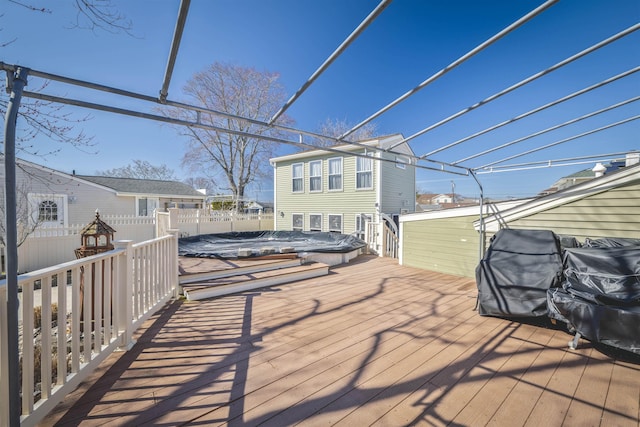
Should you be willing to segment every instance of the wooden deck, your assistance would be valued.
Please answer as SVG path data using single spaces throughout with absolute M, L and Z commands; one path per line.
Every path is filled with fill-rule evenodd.
M 329 426 L 402 426 L 406 425 L 507 426 L 638 426 L 640 406 L 640 366 L 637 359 L 628 360 L 597 350 L 583 339 L 575 352 L 567 349 L 571 336 L 560 330 L 480 316 L 474 311 L 475 283 L 468 279 L 399 266 L 394 260 L 363 256 L 342 267 L 334 267 L 328 276 L 241 294 L 196 302 L 175 301 L 147 322 L 131 351 L 111 356 L 95 375 L 59 406 L 43 425 L 140 425 Z

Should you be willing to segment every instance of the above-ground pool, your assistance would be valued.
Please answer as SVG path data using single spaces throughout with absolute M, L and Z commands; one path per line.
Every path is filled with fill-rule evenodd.
M 222 258 L 255 257 L 278 253 L 298 253 L 302 252 L 309 253 L 315 252 L 326 253 L 345 253 L 366 247 L 366 243 L 355 236 L 328 232 L 275 231 L 260 231 L 256 232 L 235 232 L 194 236 L 179 239 L 179 255 L 189 257 Z

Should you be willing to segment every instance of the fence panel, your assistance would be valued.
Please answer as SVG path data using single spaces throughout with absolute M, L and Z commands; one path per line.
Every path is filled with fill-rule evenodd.
M 177 209 L 177 224 L 172 224 L 168 213 L 157 213 L 158 218 L 151 216 L 145 217 L 106 215 L 101 218 L 116 230 L 115 239 L 120 240 L 131 240 L 135 243 L 146 241 L 165 235 L 168 229 L 178 229 L 181 236 L 191 236 L 203 234 L 211 234 L 231 232 L 273 230 L 274 223 L 273 214 L 239 214 L 228 211 L 214 211 L 206 209 Z M 74 225 L 69 227 L 36 229 L 18 248 L 18 272 L 28 272 L 71 261 L 75 259 L 75 249 L 82 245 L 80 234 L 85 225 Z M 4 247 L 0 247 L 0 262 L 3 274 L 6 261 L 4 254 Z

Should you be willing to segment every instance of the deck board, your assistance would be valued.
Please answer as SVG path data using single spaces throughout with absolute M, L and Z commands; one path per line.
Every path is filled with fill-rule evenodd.
M 344 266 L 333 267 L 328 276 L 201 301 L 173 301 L 150 319 L 136 335 L 137 343 L 130 352 L 114 354 L 46 419 L 41 425 L 243 425 L 285 426 L 292 425 L 388 426 L 409 425 L 628 425 L 637 427 L 640 408 L 640 367 L 634 357 L 622 361 L 583 342 L 575 352 L 566 348 L 571 336 L 561 330 L 490 317 L 480 317 L 475 310 L 475 285 L 473 280 L 400 266 L 394 260 L 363 256 Z M 202 262 L 190 268 L 207 269 Z

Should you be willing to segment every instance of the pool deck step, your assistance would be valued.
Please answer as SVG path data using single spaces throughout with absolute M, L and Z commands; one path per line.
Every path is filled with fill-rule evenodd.
M 317 262 L 295 265 L 266 270 L 239 273 L 235 271 L 236 274 L 230 276 L 204 279 L 196 283 L 186 284 L 182 285 L 183 292 L 187 300 L 198 300 L 236 293 L 271 286 L 327 275 L 329 272 L 329 265 Z M 266 264 L 262 264 L 263 269 Z
M 292 267 L 299 266 L 304 262 L 303 258 L 296 258 L 280 260 L 277 259 L 260 262 L 249 262 L 242 265 L 234 265 L 229 267 L 214 269 L 216 270 L 190 273 L 185 273 L 180 276 L 179 281 L 180 285 L 202 282 L 210 280 L 247 274 L 257 273 L 263 271 L 269 271 Z

